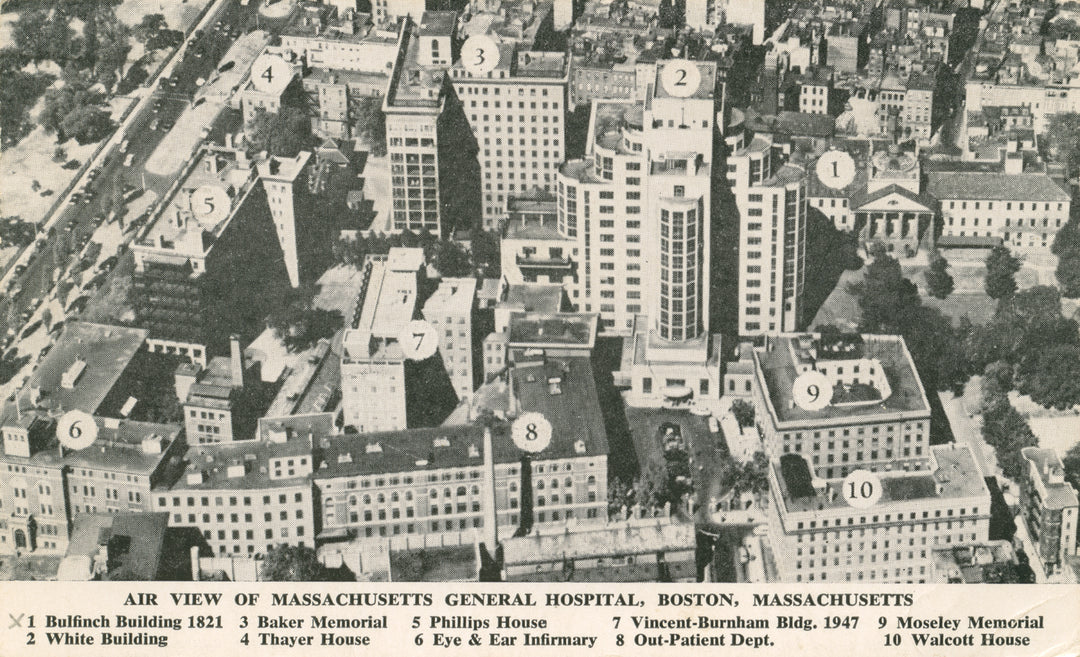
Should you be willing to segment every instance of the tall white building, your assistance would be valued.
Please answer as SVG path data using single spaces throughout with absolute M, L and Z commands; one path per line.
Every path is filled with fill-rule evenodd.
M 539 190 L 554 193 L 556 172 L 565 155 L 565 120 L 569 74 L 569 59 L 565 53 L 535 51 L 520 49 L 510 42 L 500 44 L 498 62 L 493 70 L 483 75 L 473 75 L 458 61 L 450 71 L 455 92 L 460 100 L 477 143 L 483 185 L 482 194 L 483 229 L 494 230 L 506 219 L 509 199 Z
M 726 138 L 732 151 L 727 160 L 727 177 L 740 215 L 738 333 L 749 336 L 796 330 L 801 320 L 802 295 L 805 279 L 806 209 L 806 175 L 802 168 L 787 164 L 774 167 L 771 138 L 756 135 L 749 138 L 739 132 Z
M 344 422 L 361 432 L 401 430 L 407 428 L 405 356 L 398 338 L 416 311 L 419 275 L 424 265 L 422 249 L 395 248 L 385 257 L 369 257 L 363 272 L 363 281 L 358 302 L 358 315 L 344 334 L 342 347 L 341 382 Z
M 304 182 L 305 178 L 302 174 L 311 155 L 309 151 L 302 151 L 294 158 L 284 158 L 273 156 L 257 164 L 257 169 L 264 188 L 291 285 L 295 288 L 299 286 L 300 276 L 300 267 L 297 243 L 296 208 L 294 197 L 298 185 Z
M 472 315 L 476 294 L 476 280 L 471 278 L 454 278 L 448 277 L 441 280 L 438 288 L 424 303 L 422 312 L 424 319 L 434 327 L 439 339 L 439 351 L 445 369 L 459 399 L 464 399 L 473 393 Z

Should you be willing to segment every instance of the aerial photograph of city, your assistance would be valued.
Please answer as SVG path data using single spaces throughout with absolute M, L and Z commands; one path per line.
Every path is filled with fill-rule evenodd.
M 288 582 L 634 582 L 831 584 L 1062 583 L 1080 581 L 1080 3 L 1075 0 L 2 0 L 0 25 L 0 580 Z

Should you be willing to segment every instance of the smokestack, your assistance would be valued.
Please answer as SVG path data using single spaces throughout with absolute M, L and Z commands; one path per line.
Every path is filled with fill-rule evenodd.
M 244 384 L 243 377 L 244 363 L 238 335 L 234 334 L 230 336 L 231 363 L 231 375 L 233 388 L 242 388 Z
M 189 552 L 190 560 L 192 581 L 201 581 L 201 574 L 199 558 L 199 547 L 192 545 Z

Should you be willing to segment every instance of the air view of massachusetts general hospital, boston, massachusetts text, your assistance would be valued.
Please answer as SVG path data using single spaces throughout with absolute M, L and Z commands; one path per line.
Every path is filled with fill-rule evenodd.
M 405 582 L 1077 583 L 1080 461 L 1080 3 L 1058 0 L 318 0 L 5 0 L 0 7 L 0 438 L 0 579 Z

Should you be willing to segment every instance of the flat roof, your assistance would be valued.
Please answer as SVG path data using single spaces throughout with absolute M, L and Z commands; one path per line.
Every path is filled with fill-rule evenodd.
M 41 392 L 37 406 L 56 411 L 82 410 L 94 414 L 147 338 L 148 330 L 76 321 L 66 324 L 56 345 L 39 365 L 19 394 L 21 407 L 24 413 L 36 407 L 31 402 L 31 389 L 36 388 Z M 72 388 L 65 388 L 62 384 L 64 376 L 78 360 L 86 363 Z M 14 403 L 8 403 L 9 415 L 15 414 Z
M 548 313 L 556 313 L 561 310 L 564 291 L 562 286 L 558 284 L 532 283 L 508 284 L 503 293 L 503 298 L 499 300 L 497 308 L 503 308 L 519 310 L 527 312 Z
M 560 313 L 539 313 L 511 312 L 509 319 L 509 343 L 511 347 L 572 347 L 591 348 L 594 344 L 598 320 L 597 314 Z
M 335 477 L 483 466 L 484 427 L 476 424 L 465 424 L 360 434 L 344 434 L 325 437 L 318 442 L 315 479 Z M 552 425 L 552 440 L 547 448 L 533 457 L 535 461 L 607 455 L 608 446 L 590 361 L 584 357 L 556 359 L 528 367 L 516 367 L 510 374 L 517 404 L 508 415 L 514 417 L 526 412 L 541 412 Z M 497 463 L 519 462 L 523 453 L 513 442 L 509 424 L 499 423 L 492 428 L 493 461 Z M 559 377 L 559 393 L 551 394 L 549 378 Z M 583 442 L 584 451 L 577 451 L 577 441 Z M 505 400 L 505 391 L 497 397 Z
M 90 447 L 76 451 L 64 449 L 64 460 L 69 467 L 77 468 L 81 467 L 143 475 L 148 476 L 157 470 L 167 451 L 179 437 L 182 428 L 178 425 L 120 420 L 119 422 L 105 418 L 95 417 L 95 422 L 98 426 L 98 437 Z M 142 448 L 143 440 L 155 440 L 157 452 L 144 452 Z
M 882 484 L 882 496 L 875 506 L 875 513 L 882 511 L 888 504 L 925 499 L 958 499 L 984 495 L 989 499 L 989 491 L 969 446 L 954 443 L 929 447 L 931 470 L 876 472 Z M 805 486 L 800 473 L 794 468 L 780 468 L 780 462 L 774 462 L 770 464 L 774 471 L 787 512 L 794 513 L 843 508 L 851 508 L 842 495 L 843 477 L 824 481 L 824 488 L 816 489 Z M 786 455 L 806 461 L 802 456 L 790 454 Z
M 471 310 L 475 299 L 477 283 L 475 278 L 464 278 L 444 277 L 440 282 L 438 287 L 426 301 L 423 306 L 423 313 L 439 313 L 468 314 Z
M 1058 483 L 1051 483 L 1050 478 L 1051 472 L 1063 478 L 1063 465 L 1057 453 L 1052 449 L 1033 447 L 1026 447 L 1021 450 L 1022 456 L 1031 463 L 1041 480 L 1046 493 L 1043 503 L 1049 509 L 1060 509 L 1078 506 L 1078 493 L 1069 482 L 1064 480 Z
M 906 413 L 915 416 L 929 416 L 930 406 L 911 357 L 901 336 L 863 335 L 858 354 L 847 357 L 872 359 L 879 362 L 891 388 L 889 397 L 874 404 L 837 406 L 831 404 L 819 411 L 808 411 L 794 403 L 793 384 L 800 373 L 796 366 L 813 367 L 813 359 L 799 344 L 809 336 L 816 347 L 817 339 L 811 334 L 788 334 L 769 338 L 768 347 L 757 347 L 752 351 L 758 376 L 764 380 L 770 412 L 778 423 L 834 425 Z
M 319 412 L 275 417 L 269 416 L 258 419 L 257 440 L 262 441 L 269 441 L 272 434 L 284 434 L 289 442 L 295 438 L 302 438 L 306 441 L 310 435 L 313 440 L 320 436 L 326 435 L 334 431 L 334 414 L 329 412 Z
M 256 180 L 256 173 L 250 162 L 236 150 L 204 144 L 188 174 L 175 186 L 173 194 L 163 203 L 142 238 L 133 246 L 172 251 L 178 256 L 203 256 L 210 251 L 217 238 L 222 234 L 237 210 L 246 192 Z M 229 210 L 222 215 L 214 213 L 200 220 L 193 210 L 193 195 L 202 187 L 218 188 L 229 201 Z
M 109 557 L 116 560 L 116 565 L 102 575 L 102 580 L 123 581 L 151 581 L 157 578 L 168 522 L 168 512 L 121 512 L 117 513 L 79 513 L 74 518 L 74 524 L 65 558 L 76 556 L 90 557 L 91 563 L 102 545 L 110 545 Z
M 154 492 L 162 492 L 182 490 L 248 490 L 279 487 L 291 487 L 301 485 L 309 479 L 308 475 L 286 478 L 271 478 L 269 474 L 269 462 L 272 458 L 303 457 L 311 458 L 311 447 L 305 435 L 283 443 L 249 441 L 192 446 L 188 450 L 184 458 L 186 468 L 185 472 L 170 489 L 164 487 Z M 189 484 L 186 475 L 195 472 L 203 472 L 203 483 Z M 228 477 L 229 466 L 242 466 L 245 472 L 242 476 Z
M 508 538 L 502 541 L 505 565 L 512 566 L 539 563 L 561 562 L 565 559 L 603 558 L 608 556 L 634 554 L 654 554 L 658 552 L 693 550 L 696 545 L 696 532 L 693 523 L 681 523 L 665 517 L 635 519 L 596 525 L 568 526 L 564 529 L 535 532 L 526 536 Z

